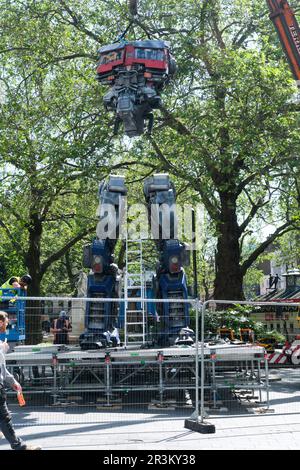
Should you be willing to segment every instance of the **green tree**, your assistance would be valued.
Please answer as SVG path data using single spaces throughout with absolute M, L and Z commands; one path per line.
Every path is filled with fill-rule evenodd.
M 47 1 L 37 2 L 28 0 L 23 2 L 1 2 L 0 22 L 2 34 L 0 41 L 1 66 L 0 77 L 2 90 L 0 116 L 0 162 L 2 177 L 2 186 L 0 192 L 0 230 L 6 241 L 6 269 L 27 269 L 34 280 L 28 292 L 30 296 L 38 296 L 52 287 L 52 292 L 74 291 L 74 282 L 70 256 L 74 253 L 79 265 L 76 244 L 90 237 L 96 226 L 97 191 L 99 182 L 111 171 L 140 163 L 135 161 L 120 160 L 121 148 L 118 142 L 112 142 L 107 129 L 110 118 L 104 111 L 101 102 L 101 91 L 95 79 L 93 70 L 97 56 L 97 48 L 101 42 L 111 41 L 113 24 L 117 29 L 117 22 L 113 13 L 108 15 L 106 1 L 92 6 L 90 2 L 72 2 L 80 13 L 75 15 L 65 1 Z M 32 341 L 32 332 L 37 330 L 39 315 L 32 319 L 33 309 L 27 326 L 28 342 Z M 43 291 L 41 285 L 47 272 L 48 276 Z
M 93 71 L 99 45 L 115 41 L 120 29 L 127 26 L 130 18 L 126 3 L 115 0 L 94 3 L 87 1 L 44 0 L 40 2 L 28 0 L 20 2 L 3 2 L 0 14 L 1 78 L 6 94 L 6 103 L 1 107 L 0 139 L 2 163 L 17 168 L 11 193 L 27 180 L 26 191 L 34 207 L 27 207 L 30 233 L 22 245 L 37 249 L 33 257 L 27 253 L 26 263 L 39 265 L 40 244 L 44 231 L 40 232 L 40 214 L 45 206 L 50 218 L 53 196 L 51 188 L 59 186 L 58 197 L 66 189 L 73 191 L 75 182 L 79 181 L 84 191 L 110 171 L 123 168 L 133 185 L 154 170 L 169 172 L 205 204 L 217 240 L 215 298 L 243 299 L 243 279 L 248 269 L 271 242 L 292 228 L 294 220 L 288 211 L 281 217 L 273 234 L 257 246 L 246 258 L 242 257 L 241 243 L 253 220 L 264 216 L 274 200 L 274 192 L 270 189 L 274 181 L 281 188 L 282 174 L 298 166 L 297 154 L 299 147 L 299 120 L 292 106 L 286 105 L 294 90 L 290 73 L 264 3 L 259 0 L 229 0 L 225 3 L 219 0 L 143 1 L 133 29 L 129 34 L 130 38 L 143 38 L 147 35 L 172 41 L 173 50 L 178 62 L 178 75 L 166 92 L 166 97 L 152 137 L 136 139 L 129 145 L 122 139 L 111 140 L 112 118 L 104 112 L 100 99 L 105 89 L 96 83 Z M 51 205 L 43 196 L 52 193 Z M 15 210 L 16 200 L 12 197 L 11 207 Z M 43 183 L 35 183 L 43 173 Z M 74 225 L 81 229 L 82 225 L 77 219 Z
M 214 297 L 218 299 L 244 299 L 243 279 L 247 271 L 270 243 L 283 234 L 293 229 L 293 221 L 288 210 L 277 222 L 277 228 L 250 253 L 246 259 L 242 259 L 241 243 L 252 222 L 265 214 L 275 199 L 271 186 L 275 181 L 279 189 L 282 182 L 281 174 L 289 170 L 291 165 L 300 166 L 295 156 L 299 150 L 299 118 L 293 106 L 286 105 L 296 89 L 269 18 L 267 5 L 260 1 L 224 2 L 207 0 L 201 3 L 191 1 L 177 2 L 167 1 L 161 10 L 156 2 L 153 6 L 153 16 L 142 19 L 150 32 L 172 38 L 179 66 L 179 71 L 173 90 L 169 89 L 169 102 L 162 110 L 161 123 L 154 135 L 149 139 L 151 148 L 147 154 L 164 165 L 164 169 L 189 182 L 191 186 L 200 196 L 214 226 L 217 239 L 216 270 Z

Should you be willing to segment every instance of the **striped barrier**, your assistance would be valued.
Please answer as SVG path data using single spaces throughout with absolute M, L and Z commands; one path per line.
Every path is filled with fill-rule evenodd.
M 271 353 L 267 354 L 267 359 L 269 364 L 285 364 L 289 362 L 289 357 L 283 353 L 279 353 L 273 352 L 275 353 Z

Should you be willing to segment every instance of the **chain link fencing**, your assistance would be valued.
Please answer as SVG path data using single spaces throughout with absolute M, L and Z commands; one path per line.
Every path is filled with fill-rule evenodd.
M 300 380 L 299 369 L 300 343 L 297 339 L 300 320 L 298 316 L 299 304 L 295 302 L 258 302 L 208 301 L 172 299 L 159 300 L 135 298 L 130 299 L 135 308 L 123 299 L 45 297 L 37 298 L 7 299 L 0 307 L 9 314 L 9 328 L 6 333 L 11 348 L 6 358 L 8 368 L 22 385 L 27 408 L 35 413 L 44 422 L 67 422 L 70 409 L 77 415 L 78 423 L 82 423 L 85 412 L 89 421 L 97 423 L 103 420 L 122 421 L 133 415 L 136 419 L 147 411 L 147 420 L 156 419 L 159 411 L 162 420 L 181 417 L 201 422 L 222 416 L 250 416 L 273 412 L 274 402 L 282 413 L 298 412 L 297 384 Z M 55 344 L 55 323 L 63 310 L 72 327 L 67 333 L 67 344 Z M 102 335 L 87 341 L 94 341 L 94 347 L 83 346 L 81 336 L 87 328 L 91 331 L 102 322 Z M 9 406 L 17 405 L 15 392 L 8 391 Z M 23 335 L 22 318 L 26 320 L 25 339 L 16 340 L 18 332 Z M 190 332 L 186 327 L 186 307 L 190 318 Z M 173 314 L 166 319 L 164 312 L 166 306 Z M 19 319 L 17 309 L 19 300 L 21 313 Z M 287 394 L 290 386 L 292 395 Z M 141 325 L 141 311 L 144 319 Z
M 196 375 L 200 377 L 200 388 L 196 387 L 196 410 L 192 416 L 194 420 L 204 424 L 207 418 L 222 416 L 233 417 L 251 416 L 277 412 L 286 414 L 299 412 L 298 386 L 300 379 L 299 363 L 300 351 L 300 320 L 299 309 L 300 303 L 283 299 L 282 301 L 257 302 L 224 300 L 220 301 L 211 300 L 204 303 L 198 308 L 200 329 L 199 339 L 200 359 L 196 352 Z

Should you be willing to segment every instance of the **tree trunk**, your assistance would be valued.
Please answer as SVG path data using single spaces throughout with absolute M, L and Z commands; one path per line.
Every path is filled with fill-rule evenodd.
M 65 264 L 69 282 L 72 290 L 72 295 L 75 295 L 76 289 L 76 275 L 73 274 L 72 268 L 72 264 L 70 256 L 70 251 L 68 250 L 65 254 L 65 258 L 66 264 Z
M 119 269 L 123 269 L 125 266 L 125 260 L 124 260 L 126 249 L 126 245 L 125 241 L 122 240 L 122 242 L 119 253 L 118 260 L 117 264 L 118 264 Z
M 240 249 L 239 242 L 240 232 L 236 212 L 236 201 L 234 197 L 223 193 L 221 196 L 221 219 L 218 225 L 218 236 L 216 260 L 216 274 L 214 290 L 214 300 L 244 300 L 243 285 L 243 276 L 240 265 Z
M 40 250 L 42 231 L 42 224 L 38 215 L 36 214 L 32 214 L 31 219 L 31 223 L 29 229 L 29 245 L 25 261 L 28 271 L 32 278 L 32 282 L 28 288 L 28 296 L 33 297 L 33 296 L 40 297 L 40 289 L 42 277 L 41 273 Z M 39 301 L 33 300 L 26 302 L 25 323 L 26 344 L 39 344 L 42 340 L 41 317 L 41 306 Z

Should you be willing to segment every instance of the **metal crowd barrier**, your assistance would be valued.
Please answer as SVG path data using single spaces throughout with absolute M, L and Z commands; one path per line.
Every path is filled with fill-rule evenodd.
M 181 344 L 166 346 L 153 343 L 145 344 L 140 347 L 132 345 L 105 348 L 94 351 L 82 351 L 77 343 L 56 349 L 50 344 L 17 346 L 7 356 L 7 366 L 23 383 L 24 393 L 33 406 L 44 405 L 62 407 L 96 406 L 98 410 L 128 407 L 132 410 L 148 405 L 148 409 L 183 409 L 188 416 L 185 421 L 185 426 L 198 432 L 215 432 L 215 426 L 206 420 L 221 415 L 234 416 L 237 409 L 239 416 L 249 416 L 250 410 L 263 409 L 266 413 L 270 408 L 269 357 L 264 347 L 254 344 L 235 344 L 231 342 L 217 343 L 206 341 L 205 320 L 211 304 L 215 307 L 223 305 L 274 306 L 291 307 L 291 302 L 266 302 L 208 301 L 203 303 L 197 299 L 182 300 L 174 299 L 157 300 L 144 298 L 143 302 L 190 304 L 194 315 L 195 339 L 194 344 Z M 86 302 L 115 302 L 124 303 L 126 299 L 46 297 L 27 297 L 26 302 L 30 301 L 30 308 L 34 313 L 34 302 L 39 310 L 43 304 L 43 315 L 47 310 L 57 317 L 60 309 L 71 308 L 73 325 L 83 328 L 83 323 L 79 321 L 79 309 L 83 315 Z M 51 335 L 44 335 L 44 341 L 51 341 Z M 137 297 L 129 300 L 139 302 L 141 298 Z M 152 340 L 158 332 L 152 331 Z M 292 303 L 293 307 L 299 307 L 300 304 Z M 189 409 L 195 410 L 190 416 Z

